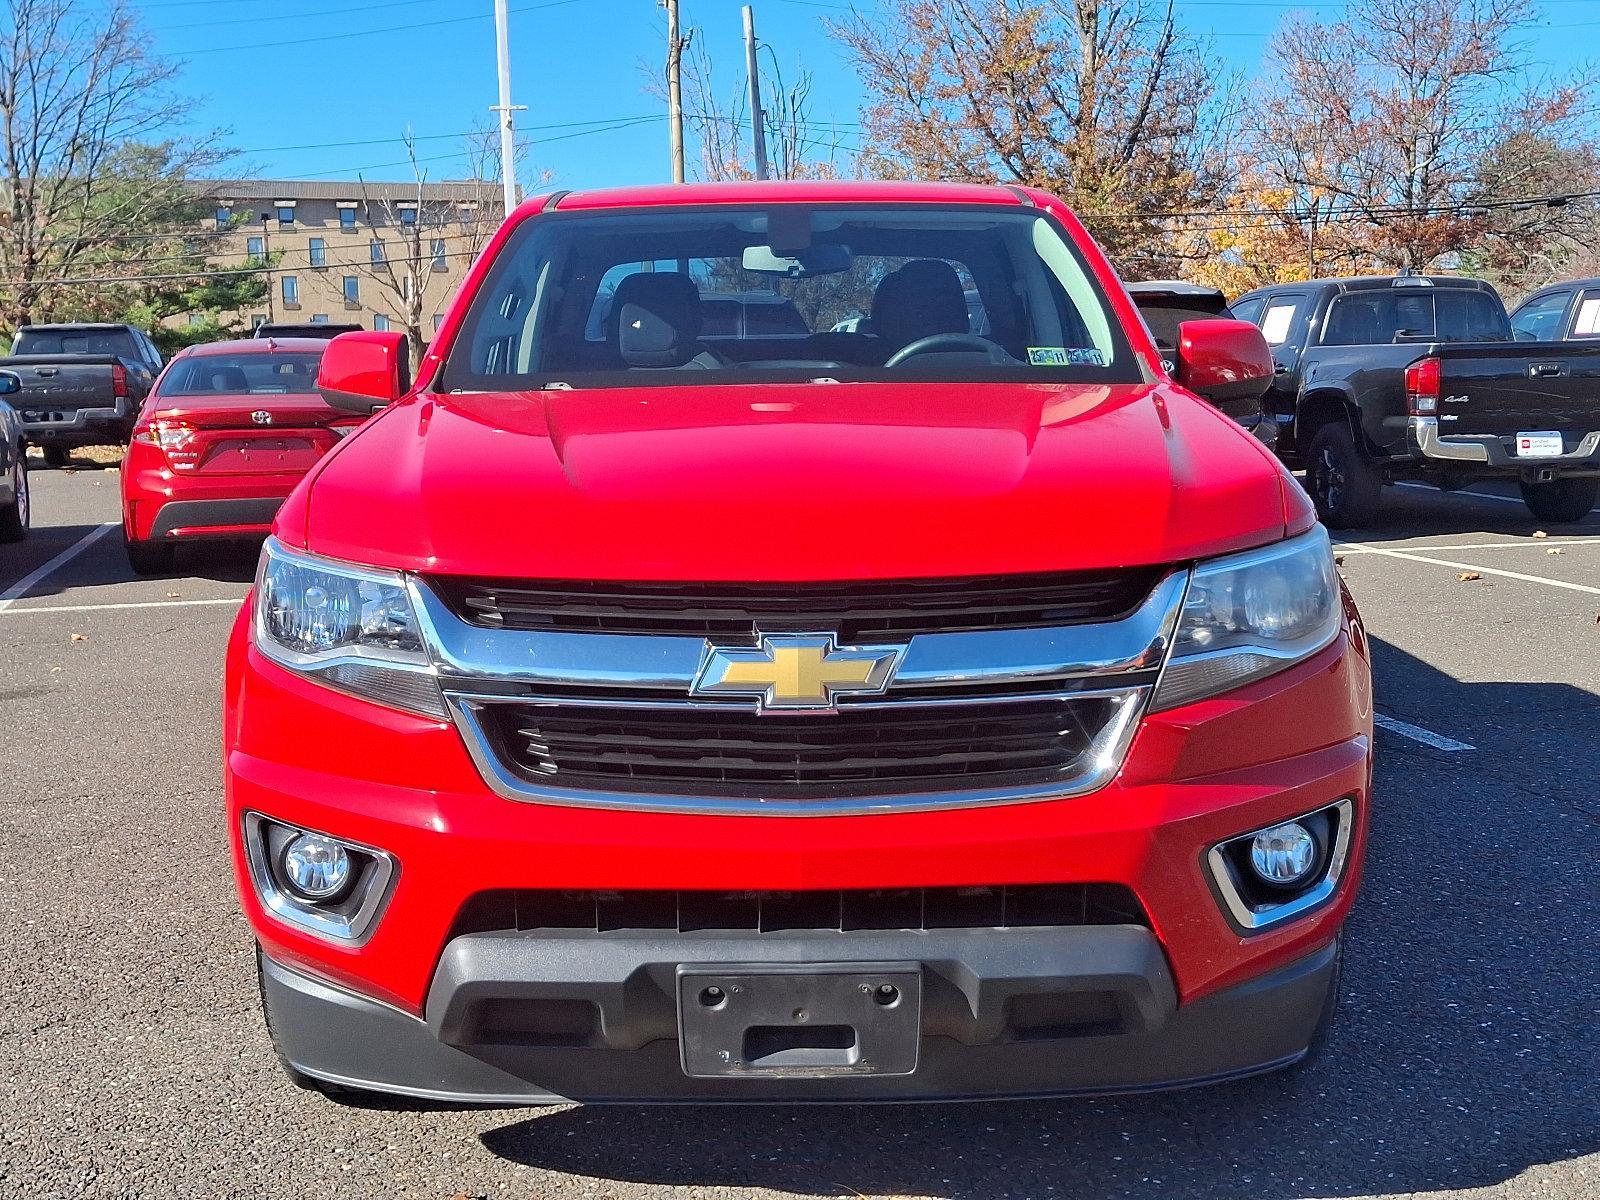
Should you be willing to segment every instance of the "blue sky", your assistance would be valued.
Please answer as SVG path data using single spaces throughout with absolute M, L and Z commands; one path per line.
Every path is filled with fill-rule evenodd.
M 197 99 L 196 126 L 222 129 L 252 173 L 269 178 L 406 178 L 403 131 L 412 128 L 431 179 L 463 175 L 460 134 L 493 119 L 486 109 L 495 102 L 493 0 L 285 0 L 253 5 L 247 0 L 129 0 L 141 11 L 161 50 L 184 63 L 180 86 Z M 528 106 L 518 122 L 532 141 L 528 165 L 551 172 L 558 187 L 576 188 L 668 179 L 667 131 L 661 103 L 647 93 L 646 70 L 656 70 L 664 55 L 665 17 L 655 0 L 510 0 L 514 101 Z M 848 0 L 754 0 L 759 36 L 774 47 L 787 70 L 802 65 L 817 77 L 812 119 L 837 124 L 841 144 L 855 141 L 860 85 L 824 27 L 825 17 L 845 15 Z M 1305 8 L 1327 16 L 1343 7 L 1337 0 L 1297 4 L 1283 0 L 1179 0 L 1180 21 L 1206 38 L 1233 68 L 1251 77 L 1274 28 L 1288 11 Z M 1542 0 L 1526 39 L 1534 61 L 1561 71 L 1600 55 L 1600 0 Z M 732 92 L 742 80 L 740 0 L 682 0 L 683 24 L 697 29 L 715 64 L 722 92 Z M 882 0 L 856 0 L 863 12 L 880 9 Z

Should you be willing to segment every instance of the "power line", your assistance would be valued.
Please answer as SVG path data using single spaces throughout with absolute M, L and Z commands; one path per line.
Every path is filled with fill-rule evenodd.
M 410 31 L 491 19 L 493 14 L 487 12 L 406 24 L 386 24 L 378 28 L 298 38 L 275 42 L 254 42 L 247 44 L 172 51 L 173 57 L 181 59 L 206 54 L 244 52 L 256 52 L 265 49 L 299 47 L 304 45 Z M 524 13 L 579 3 L 586 0 L 546 0 L 542 3 L 524 5 L 508 10 L 512 13 Z

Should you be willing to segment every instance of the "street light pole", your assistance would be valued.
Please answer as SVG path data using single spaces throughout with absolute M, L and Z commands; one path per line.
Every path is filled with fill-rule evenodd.
M 266 270 L 268 317 L 269 323 L 275 320 L 274 286 L 275 282 L 271 269 L 269 222 L 270 215 L 269 211 L 261 211 L 260 216 L 263 229 L 263 260 Z
M 512 105 L 511 100 L 510 65 L 507 0 L 495 0 L 495 19 L 497 48 L 498 104 L 490 108 L 500 116 L 500 146 L 503 200 L 503 217 L 509 216 L 517 201 L 517 186 L 515 174 L 515 149 L 514 112 L 524 110 L 526 106 Z

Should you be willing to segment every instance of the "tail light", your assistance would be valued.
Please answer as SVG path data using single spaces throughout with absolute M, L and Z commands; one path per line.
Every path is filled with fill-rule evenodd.
M 1404 378 L 1408 413 L 1414 416 L 1437 414 L 1440 390 L 1441 362 L 1437 357 L 1424 357 L 1410 364 L 1405 371 Z
M 112 384 L 113 396 L 117 399 L 123 399 L 128 396 L 127 375 L 126 368 L 119 364 L 112 367 Z
M 198 431 L 196 427 L 184 421 L 164 419 L 141 421 L 133 431 L 131 440 L 157 446 L 174 469 L 191 469 L 198 464 L 199 452 L 196 442 Z

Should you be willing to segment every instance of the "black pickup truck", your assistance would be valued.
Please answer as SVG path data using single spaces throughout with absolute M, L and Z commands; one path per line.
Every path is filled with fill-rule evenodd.
M 1373 518 L 1383 485 L 1407 478 L 1427 480 L 1448 491 L 1490 476 L 1517 480 L 1528 507 L 1541 522 L 1575 522 L 1593 509 L 1600 494 L 1600 344 L 1516 342 L 1500 296 L 1485 282 L 1456 277 L 1401 276 L 1321 280 L 1275 286 L 1248 293 L 1231 305 L 1235 317 L 1257 323 L 1273 351 L 1277 376 L 1263 403 L 1279 428 L 1277 451 L 1291 466 L 1302 466 L 1320 518 L 1331 527 L 1357 527 Z
M 0 368 L 17 374 L 22 390 L 8 399 L 20 415 L 24 437 L 41 448 L 49 465 L 65 466 L 71 447 L 93 445 L 126 445 L 141 406 L 163 364 L 160 352 L 141 330 L 126 324 L 75 323 L 22 326 L 18 331 L 9 357 L 0 358 Z

